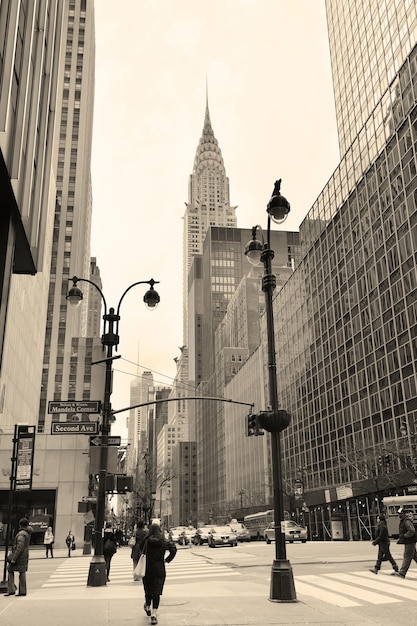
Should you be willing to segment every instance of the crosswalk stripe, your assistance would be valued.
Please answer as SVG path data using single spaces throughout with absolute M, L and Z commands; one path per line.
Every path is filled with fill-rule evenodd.
M 295 577 L 295 586 L 298 593 L 314 597 L 319 600 L 341 607 L 360 606 L 366 603 L 377 604 L 385 604 L 402 602 L 404 600 L 412 600 L 417 601 L 417 596 L 410 594 L 410 589 L 416 589 L 417 576 L 414 571 L 404 579 L 397 577 L 392 577 L 390 571 L 379 573 L 378 578 L 373 573 L 362 570 L 348 573 L 324 573 L 320 575 L 303 575 Z M 329 591 L 329 579 L 331 579 L 331 588 Z
M 190 579 L 203 579 L 212 577 L 235 576 L 241 574 L 237 571 L 226 566 L 204 562 L 189 557 L 185 559 L 180 559 L 176 562 L 167 563 L 166 570 L 170 580 L 174 581 L 178 581 Z M 60 565 L 57 569 L 42 586 L 45 588 L 73 587 L 86 585 L 89 571 L 90 561 L 86 561 L 78 562 L 74 561 L 70 563 L 66 562 Z M 110 574 L 111 584 L 138 585 L 142 581 L 133 581 L 133 568 L 131 559 L 126 555 L 121 555 L 121 557 L 111 564 Z
M 345 582 L 351 583 L 368 587 L 371 587 L 374 591 L 398 596 L 406 599 L 410 599 L 410 591 L 401 587 L 402 580 L 398 580 L 398 584 L 389 584 L 389 581 L 384 582 L 379 579 L 375 581 L 375 574 L 372 580 L 362 573 L 358 577 L 357 573 L 353 575 L 349 574 L 326 574 L 326 577 L 332 578 L 336 578 Z
M 318 588 L 300 581 L 297 577 L 295 581 L 295 586 L 297 593 L 304 595 L 315 597 L 317 599 L 342 608 L 345 608 L 357 606 L 361 606 L 361 604 L 343 596 L 331 592 L 324 589 Z
M 369 572 L 358 571 L 356 572 L 352 572 L 353 575 L 358 576 L 362 576 L 369 577 L 373 582 L 382 580 L 387 583 L 394 586 L 396 590 L 397 589 L 403 587 L 408 587 L 416 590 L 417 577 L 414 573 L 412 574 L 407 574 L 407 578 L 403 579 L 399 577 L 393 577 L 388 573 L 383 573 L 379 572 L 378 577 L 373 574 Z
M 392 603 L 398 602 L 401 600 L 393 598 L 367 590 L 362 589 L 358 587 L 337 582 L 335 579 L 332 583 L 332 591 L 340 593 L 345 595 L 352 596 L 356 599 L 362 600 L 369 603 L 375 604 Z M 305 575 L 298 578 L 302 581 L 328 588 L 329 582 L 323 577 L 315 575 Z M 339 579 L 340 576 L 343 580 L 343 574 L 333 574 L 332 578 Z

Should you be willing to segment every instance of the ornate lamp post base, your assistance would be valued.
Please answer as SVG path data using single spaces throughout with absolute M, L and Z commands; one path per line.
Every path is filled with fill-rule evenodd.
M 274 560 L 271 569 L 270 594 L 269 600 L 273 602 L 297 602 L 292 567 L 289 560 L 283 560 Z
M 97 555 L 92 557 L 90 564 L 88 578 L 87 582 L 87 586 L 105 586 L 107 581 L 105 558 L 101 555 Z

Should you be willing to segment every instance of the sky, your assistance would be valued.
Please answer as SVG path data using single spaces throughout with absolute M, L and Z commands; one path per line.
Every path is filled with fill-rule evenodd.
M 171 386 L 176 370 L 174 358 L 179 356 L 182 344 L 182 300 L 183 218 L 195 153 L 203 128 L 207 92 L 212 127 L 221 150 L 230 186 L 230 204 L 235 206 L 239 229 L 259 224 L 266 229 L 266 207 L 277 179 L 282 178 L 281 192 L 291 204 L 291 212 L 280 230 L 297 230 L 339 162 L 339 158 L 324 0 L 212 0 L 203 3 L 192 0 L 118 0 L 116 12 L 114 0 L 96 0 L 96 74 L 92 161 L 93 207 L 91 254 L 98 260 L 107 306 L 116 308 L 124 291 L 134 282 L 154 279 L 161 301 L 156 311 L 147 311 L 142 299 L 148 285 L 135 286 L 124 298 L 121 308 L 119 359 L 114 364 L 112 406 L 115 411 L 129 406 L 130 383 L 145 370 L 152 370 L 156 385 Z M 111 432 L 126 437 L 127 411 L 119 414 Z

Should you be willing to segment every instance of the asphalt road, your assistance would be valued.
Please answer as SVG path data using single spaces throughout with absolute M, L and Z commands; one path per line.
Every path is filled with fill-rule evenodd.
M 176 559 L 167 566 L 167 580 L 160 612 L 160 623 L 166 626 L 195 625 L 294 624 L 362 625 L 366 624 L 397 625 L 403 621 L 416 625 L 417 581 L 417 566 L 413 564 L 405 580 L 391 576 L 389 563 L 384 563 L 378 577 L 368 571 L 376 560 L 376 548 L 366 542 L 310 542 L 285 546 L 294 576 L 297 603 L 283 606 L 268 602 L 272 563 L 275 557 L 275 544 L 268 545 L 261 542 L 211 549 L 206 546 L 179 547 Z M 24 598 L 1 598 L 0 623 L 37 626 L 48 622 L 58 626 L 75 623 L 79 626 L 96 624 L 118 626 L 122 624 L 145 624 L 149 622 L 142 610 L 143 589 L 141 583 L 133 583 L 130 548 L 122 547 L 112 560 L 111 583 L 101 588 L 85 587 L 91 558 L 78 552 L 70 559 L 56 551 L 55 559 L 45 559 L 42 552 L 32 552 L 28 574 L 28 596 Z M 392 542 L 392 554 L 401 563 L 402 547 Z M 18 622 L 26 613 L 28 622 Z

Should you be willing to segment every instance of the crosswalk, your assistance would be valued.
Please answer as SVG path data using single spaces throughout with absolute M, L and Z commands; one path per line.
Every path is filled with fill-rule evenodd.
M 415 572 L 409 573 L 405 579 L 391 576 L 389 571 L 380 571 L 377 576 L 365 570 L 346 573 L 332 573 L 317 575 L 307 575 L 295 576 L 294 580 L 297 594 L 309 596 L 327 603 L 344 608 L 362 606 L 366 604 L 381 605 L 398 603 L 411 600 L 417 601 L 417 576 Z
M 166 565 L 167 573 L 170 583 L 193 580 L 223 577 L 240 576 L 239 572 L 224 565 L 211 563 L 201 559 L 197 559 L 185 551 L 179 550 L 174 560 Z M 72 558 L 64 561 L 41 587 L 46 588 L 63 588 L 85 586 L 87 581 L 90 563 L 90 559 L 84 558 Z M 110 583 L 112 587 L 116 585 L 133 586 L 142 585 L 141 581 L 137 582 L 133 581 L 133 567 L 129 550 L 118 553 L 112 558 L 110 573 Z

